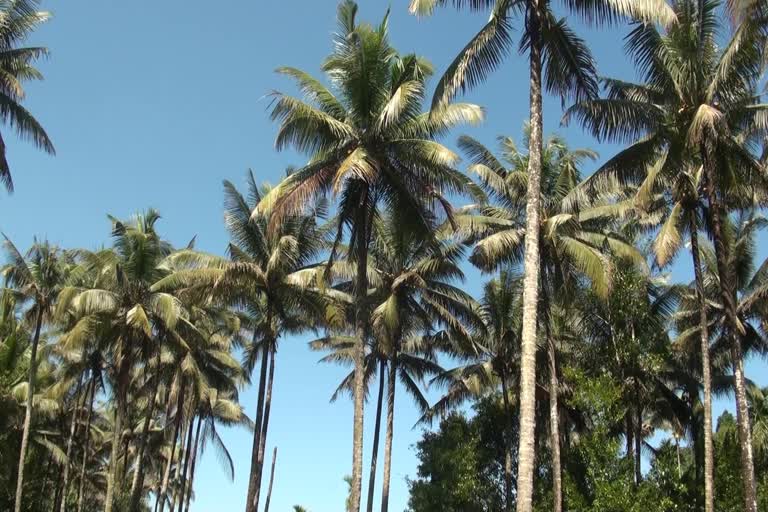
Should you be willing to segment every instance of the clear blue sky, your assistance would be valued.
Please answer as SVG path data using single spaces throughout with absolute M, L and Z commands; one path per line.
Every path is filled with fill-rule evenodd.
M 227 240 L 222 220 L 222 179 L 242 183 L 246 168 L 253 168 L 259 180 L 277 182 L 286 166 L 303 163 L 298 155 L 273 151 L 275 127 L 267 118 L 265 94 L 274 89 L 293 91 L 290 84 L 272 72 L 279 65 L 292 65 L 317 74 L 320 62 L 330 49 L 330 36 L 335 27 L 335 0 L 283 0 L 279 2 L 174 0 L 103 1 L 71 0 L 45 2 L 45 7 L 54 11 L 54 19 L 35 35 L 32 42 L 50 47 L 52 57 L 41 65 L 46 81 L 28 86 L 28 106 L 46 126 L 59 152 L 55 158 L 37 152 L 30 144 L 6 137 L 16 188 L 15 195 L 0 194 L 0 228 L 19 245 L 26 248 L 35 234 L 69 247 L 95 248 L 109 243 L 108 213 L 124 218 L 146 207 L 158 208 L 163 216 L 159 229 L 179 246 L 197 234 L 199 249 L 221 253 Z M 320 355 L 308 351 L 305 338 L 282 339 L 278 356 L 269 448 L 279 446 L 272 511 L 283 512 L 300 503 L 314 512 L 342 511 L 347 488 L 342 479 L 351 468 L 351 405 L 347 399 L 328 405 L 328 398 L 346 370 L 315 364 Z M 391 39 L 402 52 L 416 52 L 431 59 L 440 72 L 481 24 L 484 17 L 443 10 L 430 19 L 418 20 L 407 14 L 407 0 L 392 0 Z M 514 55 L 492 79 L 468 98 L 489 108 L 485 125 L 465 131 L 491 144 L 496 134 L 518 135 L 528 108 L 526 61 Z M 252 442 L 245 431 L 228 431 L 224 435 L 237 466 L 235 483 L 226 480 L 211 450 L 205 454 L 196 479 L 194 512 L 242 511 Z M 401 392 L 396 421 L 391 510 L 401 512 L 407 503 L 406 476 L 416 473 L 412 446 L 420 432 L 411 428 L 418 415 Z M 600 33 L 584 29 L 604 75 L 632 77 L 631 70 L 622 52 L 622 28 Z M 607 158 L 617 148 L 596 143 L 575 128 L 558 130 L 575 146 L 591 145 Z M 361 18 L 377 22 L 389 5 L 383 1 L 361 0 Z M 558 129 L 561 110 L 559 100 L 546 100 L 545 131 Z M 767 385 L 764 364 L 749 364 L 749 376 Z M 690 270 L 686 261 L 673 268 L 674 279 L 689 280 Z M 255 408 L 255 392 L 246 389 L 241 397 L 250 415 Z M 467 288 L 477 294 L 481 280 L 470 270 Z M 730 402 L 717 403 L 716 414 Z

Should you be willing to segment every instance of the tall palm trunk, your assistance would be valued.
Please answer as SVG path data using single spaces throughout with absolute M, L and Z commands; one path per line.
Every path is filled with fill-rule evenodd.
M 728 248 L 725 243 L 721 220 L 724 212 L 718 194 L 715 153 L 711 144 L 703 143 L 701 152 L 707 182 L 705 187 L 709 204 L 710 218 L 722 301 L 731 337 L 731 347 L 735 385 L 737 424 L 741 449 L 741 468 L 745 507 L 745 512 L 757 512 L 756 492 L 750 422 L 747 399 L 741 336 L 745 332 L 737 315 L 735 284 L 728 266 L 729 258 Z
M 257 397 L 257 406 L 253 441 L 251 457 L 251 465 L 249 477 L 249 484 L 246 502 L 246 512 L 257 512 L 257 505 L 256 501 L 257 489 L 257 482 L 259 471 L 259 452 L 264 409 L 268 365 L 269 359 L 269 346 L 264 339 L 262 351 L 258 392 Z M 268 315 L 270 310 L 269 305 L 267 305 Z M 254 332 L 254 344 L 255 340 L 256 332 Z M 268 320 L 271 321 L 271 315 Z
M 553 512 L 561 512 L 563 500 L 562 493 L 562 478 L 560 444 L 560 426 L 558 398 L 559 392 L 559 385 L 557 371 L 556 348 L 552 340 L 548 338 L 548 360 L 550 377 L 549 380 L 549 393 L 550 435 L 551 453 L 553 477 Z
M 505 507 L 505 511 L 511 511 L 513 502 L 512 477 L 512 464 L 513 422 L 514 420 L 513 413 L 509 399 L 509 393 L 506 372 L 502 371 L 501 379 L 502 383 L 502 396 L 506 423 L 505 450 L 504 483 Z
M 377 398 L 377 403 L 372 452 L 368 487 L 367 506 L 366 508 L 367 512 L 372 512 L 373 508 L 373 504 L 375 487 L 375 482 L 379 445 L 383 399 L 386 371 L 386 363 L 383 359 L 380 364 L 379 377 L 379 388 Z
M 180 486 L 179 493 L 175 502 L 171 507 L 169 511 L 174 512 L 176 503 L 178 506 L 178 510 L 181 512 L 184 504 L 185 493 L 187 489 L 187 478 L 190 461 L 192 455 L 193 439 L 195 423 L 195 414 L 192 411 L 187 430 L 187 440 L 185 446 L 185 453 L 183 466 L 181 474 Z M 194 408 L 190 410 L 194 411 Z
M 709 339 L 703 276 L 700 258 L 696 212 L 692 212 L 689 223 L 692 255 L 696 287 L 696 291 L 700 314 L 699 318 L 700 344 L 702 371 L 704 422 L 704 480 L 705 512 L 714 512 L 714 456 L 712 426 L 712 408 L 711 403 L 712 397 L 711 368 L 709 348 Z M 698 450 L 694 444 L 694 451 Z
M 130 366 L 128 363 L 128 359 L 124 353 L 118 372 L 116 388 L 116 403 L 115 420 L 107 479 L 107 488 L 104 507 L 104 512 L 111 512 L 114 504 L 115 492 L 115 487 L 118 482 L 117 476 L 119 465 L 120 449 L 123 431 L 123 424 L 126 416 L 127 400 L 127 393 L 130 375 Z
M 274 476 L 277 454 L 277 447 L 275 446 L 273 453 L 273 457 L 271 466 L 270 477 L 268 486 L 268 490 L 265 502 L 264 512 L 269 512 L 269 510 L 271 499 L 273 484 L 274 480 Z
M 195 435 L 194 445 L 191 454 L 191 463 L 189 483 L 189 489 L 187 493 L 183 509 L 185 512 L 189 512 L 194 481 L 199 444 L 201 427 L 203 422 L 203 416 L 201 415 L 198 419 Z
M 634 439 L 635 443 L 634 458 L 635 485 L 639 485 L 642 480 L 642 469 L 641 465 L 642 451 L 642 444 L 643 440 L 642 429 L 643 422 L 642 415 L 642 407 L 638 399 L 635 416 L 636 416 L 636 420 L 635 427 L 636 427 Z
M 353 352 L 354 373 L 353 384 L 353 445 L 352 468 L 349 502 L 350 506 L 348 512 L 360 512 L 363 452 L 365 381 L 365 338 L 368 319 L 366 312 L 367 291 L 368 285 L 367 275 L 368 241 L 367 195 L 359 205 L 359 211 L 355 225 L 357 241 L 356 245 L 357 269 L 354 287 L 356 336 Z
M 132 479 L 129 509 L 132 512 L 137 512 L 140 504 L 143 476 L 143 465 L 149 429 L 154 412 L 158 389 L 159 382 L 159 378 L 155 378 L 152 388 L 150 400 L 140 435 L 136 459 L 136 465 Z
M 524 282 L 521 345 L 519 437 L 517 494 L 517 512 L 532 512 L 533 485 L 535 456 L 535 406 L 537 327 L 537 310 L 540 261 L 539 257 L 540 189 L 542 158 L 542 43 L 540 31 L 540 23 L 539 0 L 528 0 L 527 20 L 530 33 L 530 124 L 527 202 L 526 207 L 526 227 L 524 257 Z
M 82 462 L 80 470 L 80 477 L 77 502 L 77 512 L 82 512 L 84 503 L 85 477 L 88 458 L 88 454 L 90 445 L 90 431 L 92 419 L 94 399 L 96 390 L 96 375 L 93 375 L 90 390 L 90 395 L 88 412 L 85 426 L 83 452 Z
M 272 391 L 274 379 L 276 348 L 274 333 L 269 344 L 269 369 L 265 394 L 263 420 L 260 435 L 256 481 L 254 500 L 254 508 L 257 512 L 260 499 L 260 493 L 263 474 L 266 444 L 271 409 Z
M 176 446 L 178 442 L 183 416 L 183 408 L 186 388 L 183 376 L 180 381 L 180 386 L 179 395 L 177 399 L 177 409 L 174 421 L 174 432 L 171 447 L 171 451 L 165 467 L 160 493 L 157 498 L 156 507 L 159 512 L 163 512 L 167 496 L 171 470 L 175 458 Z
M 397 362 L 398 354 L 396 348 L 394 348 L 389 367 L 387 383 L 387 411 L 385 441 L 385 446 L 383 476 L 382 499 L 381 512 L 388 512 L 390 486 L 394 421 L 394 410 L 396 386 L 397 374 Z
M 72 418 L 69 436 L 67 442 L 67 446 L 62 478 L 63 496 L 59 508 L 60 512 L 65 512 L 66 508 L 66 500 L 69 483 L 69 474 L 71 462 L 72 449 L 74 444 L 74 439 L 76 435 L 78 422 L 81 410 L 87 398 L 87 392 L 83 395 L 81 404 L 79 395 L 81 391 L 83 377 L 81 376 L 77 386 L 76 394 L 75 407 L 72 414 Z
M 624 419 L 625 424 L 626 436 L 626 457 L 628 461 L 634 463 L 634 430 L 632 417 L 633 413 L 631 406 L 629 406 Z
M 111 446 L 111 452 L 107 478 L 107 488 L 104 507 L 104 512 L 112 512 L 113 504 L 115 493 L 115 486 L 117 482 L 118 461 L 120 454 L 120 449 L 123 426 L 125 406 L 123 397 L 118 396 L 116 407 L 114 429 Z M 122 394 L 118 392 L 118 395 Z
M 22 436 L 19 459 L 14 511 L 21 512 L 23 492 L 24 469 L 28 447 L 33 411 L 33 404 L 37 366 L 37 353 L 41 330 L 43 313 L 42 308 L 39 308 L 36 317 L 36 321 L 34 335 L 32 340 L 29 369 L 25 417 L 23 425 Z

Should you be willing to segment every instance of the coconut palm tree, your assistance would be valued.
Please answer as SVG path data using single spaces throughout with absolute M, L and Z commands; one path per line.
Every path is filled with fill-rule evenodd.
M 550 336 L 550 309 L 570 303 L 585 276 L 595 290 L 604 297 L 609 291 L 613 263 L 609 253 L 643 264 L 642 256 L 631 243 L 612 230 L 610 213 L 621 206 L 606 198 L 596 197 L 588 199 L 580 196 L 580 167 L 585 160 L 597 158 L 595 152 L 583 149 L 571 150 L 561 137 L 554 136 L 547 139 L 541 154 L 540 199 L 541 233 L 538 239 L 540 305 L 539 322 L 547 348 L 548 358 L 551 445 L 553 460 L 555 509 L 561 509 L 562 488 L 559 454 L 559 420 L 557 364 L 556 348 Z M 468 170 L 479 177 L 482 186 L 497 204 L 465 207 L 466 214 L 456 216 L 457 225 L 476 243 L 469 260 L 484 271 L 491 271 L 503 265 L 519 265 L 522 261 L 528 232 L 525 214 L 530 177 L 528 173 L 530 156 L 520 152 L 511 137 L 500 137 L 500 159 L 478 141 L 466 136 L 460 138 L 459 145 L 472 163 Z M 526 138 L 531 134 L 526 126 Z
M 108 341 L 105 360 L 109 363 L 108 371 L 115 400 L 115 418 L 104 506 L 105 512 L 111 512 L 115 500 L 121 446 L 128 418 L 127 398 L 136 364 L 149 361 L 149 356 L 158 350 L 158 342 L 164 338 L 163 333 L 172 332 L 178 322 L 185 323 L 187 314 L 181 301 L 169 293 L 151 290 L 153 285 L 167 275 L 168 271 L 160 264 L 172 251 L 171 245 L 160 238 L 154 226 L 160 217 L 156 211 L 150 210 L 137 216 L 131 222 L 122 222 L 112 217 L 114 248 L 92 253 L 83 253 L 82 267 L 88 272 L 98 268 L 99 281 L 88 287 L 68 286 L 61 294 L 60 307 L 79 318 L 88 318 L 102 325 Z
M 392 455 L 396 384 L 398 379 L 424 413 L 429 405 L 418 387 L 426 377 L 443 371 L 436 361 L 433 340 L 450 333 L 454 339 L 469 338 L 469 326 L 480 326 L 477 303 L 470 296 L 455 285 L 455 281 L 464 279 L 458 264 L 462 254 L 461 245 L 450 239 L 423 238 L 409 228 L 409 221 L 395 210 L 375 219 L 372 226 L 372 240 L 369 257 L 370 279 L 369 301 L 374 306 L 369 329 L 372 346 L 366 358 L 366 384 L 379 368 L 379 396 L 377 402 L 377 420 L 374 429 L 373 461 L 376 460 L 379 423 L 385 382 L 387 391 L 387 409 L 382 499 L 382 512 L 388 511 L 390 476 Z M 312 345 L 316 349 L 334 348 L 334 353 L 327 360 L 351 362 L 354 346 L 354 338 L 328 337 Z M 368 510 L 372 509 L 375 478 L 375 465 L 372 461 L 368 493 Z M 344 380 L 334 397 L 342 390 L 352 391 L 354 372 Z M 348 281 L 336 285 L 343 290 L 352 290 L 354 285 Z
M 492 11 L 489 20 L 461 51 L 448 68 L 438 84 L 433 101 L 433 108 L 483 81 L 497 68 L 514 45 L 512 37 L 513 18 L 520 18 L 523 26 L 520 47 L 528 52 L 530 61 L 530 124 L 528 172 L 528 198 L 526 205 L 525 277 L 522 334 L 522 366 L 519 470 L 517 508 L 518 512 L 530 512 L 532 508 L 534 463 L 536 354 L 538 289 L 540 260 L 538 252 L 540 183 L 542 170 L 543 119 L 542 94 L 544 89 L 563 98 L 572 98 L 577 101 L 595 96 L 598 91 L 595 66 L 591 53 L 585 43 L 568 25 L 565 18 L 557 19 L 551 2 L 547 0 L 485 0 L 477 1 L 453 0 L 455 6 Z M 590 21 L 609 22 L 626 17 L 651 21 L 671 22 L 675 17 L 664 0 L 639 0 L 631 2 L 619 2 L 612 0 L 562 1 L 567 10 Z M 428 14 L 438 5 L 447 5 L 449 0 L 411 0 L 411 13 Z
M 607 98 L 581 102 L 567 110 L 564 121 L 575 118 L 598 138 L 631 143 L 629 147 L 610 159 L 596 174 L 590 187 L 603 187 L 615 181 L 639 185 L 638 203 L 642 203 L 661 189 L 674 203 L 657 245 L 662 256 L 672 254 L 684 236 L 680 226 L 686 226 L 691 237 L 694 266 L 701 289 L 701 264 L 698 260 L 698 214 L 694 214 L 699 196 L 707 198 L 707 225 L 715 242 L 721 274 L 723 300 L 734 332 L 740 332 L 729 276 L 727 247 L 722 230 L 724 207 L 750 207 L 741 200 L 766 190 L 764 172 L 750 151 L 752 142 L 764 139 L 766 126 L 763 121 L 767 106 L 756 103 L 755 87 L 759 76 L 761 55 L 765 45 L 765 31 L 758 25 L 747 22 L 739 24 L 722 50 L 716 41 L 720 23 L 719 3 L 713 0 L 698 2 L 689 0 L 676 2 L 677 23 L 664 32 L 651 25 L 638 25 L 627 38 L 627 46 L 645 83 L 638 84 L 606 79 Z M 737 384 L 736 397 L 742 441 L 742 469 L 747 512 L 756 510 L 754 483 L 741 349 L 736 338 L 732 346 Z M 710 407 L 705 403 L 705 502 L 707 512 L 713 511 L 711 416 Z M 709 370 L 704 368 L 705 401 L 710 394 Z M 701 329 L 701 353 L 706 354 L 706 333 Z
M 27 397 L 25 417 L 23 425 L 14 508 L 15 512 L 20 512 L 23 501 L 24 470 L 32 420 L 38 359 L 37 355 L 42 326 L 51 320 L 55 303 L 65 281 L 68 270 L 71 265 L 71 258 L 57 247 L 52 245 L 46 241 L 40 242 L 35 241 L 29 251 L 24 256 L 6 236 L 4 246 L 8 263 L 1 269 L 7 286 L 17 298 L 18 303 L 29 302 L 25 316 L 31 327 L 30 361 L 27 382 Z
M 413 384 L 415 379 L 408 378 L 407 372 L 417 377 L 416 382 L 423 380 L 425 376 L 442 372 L 431 353 L 430 342 L 436 331 L 448 334 L 454 339 L 470 338 L 469 328 L 482 325 L 478 314 L 479 306 L 469 295 L 453 284 L 464 277 L 458 265 L 463 254 L 460 245 L 453 241 L 420 236 L 420 232 L 409 229 L 408 220 L 398 211 L 392 211 L 380 220 L 375 220 L 372 227 L 373 238 L 370 250 L 371 261 L 378 275 L 380 295 L 376 299 L 377 304 L 372 313 L 372 328 L 382 351 L 387 356 L 387 410 L 382 499 L 381 512 L 388 511 L 393 438 L 394 410 L 397 377 L 423 410 L 427 410 L 427 403 Z M 413 358 L 409 353 L 425 352 L 426 358 Z
M 34 66 L 36 60 L 46 56 L 48 52 L 46 48 L 24 46 L 25 41 L 36 28 L 50 18 L 50 13 L 36 9 L 39 3 L 35 0 L 15 0 L 3 2 L 0 6 L 0 17 L 3 21 L 0 27 L 0 90 L 0 118 L 6 124 L 15 129 L 20 137 L 31 140 L 36 146 L 50 154 L 55 153 L 53 145 L 43 127 L 35 117 L 20 104 L 25 98 L 23 83 L 29 80 L 42 80 L 42 75 Z M 8 192 L 13 192 L 13 183 L 9 164 L 7 159 L 5 141 L 0 134 L 0 180 Z
M 309 198 L 331 192 L 338 198 L 337 241 L 342 239 L 345 228 L 350 229 L 349 258 L 358 267 L 355 279 L 356 334 L 351 511 L 359 512 L 362 471 L 365 331 L 371 308 L 367 301 L 367 259 L 371 236 L 371 223 L 379 203 L 400 211 L 429 233 L 435 211 L 444 211 L 450 216 L 450 205 L 444 194 L 450 192 L 463 192 L 467 187 L 467 179 L 454 169 L 458 156 L 434 140 L 459 123 L 480 121 L 484 114 L 478 106 L 463 104 L 445 105 L 429 114 L 421 112 L 426 79 L 431 73 L 431 65 L 414 55 L 400 56 L 390 44 L 388 37 L 388 16 L 376 27 L 356 23 L 357 5 L 350 0 L 340 3 L 338 14 L 339 30 L 334 39 L 334 51 L 323 64 L 323 70 L 332 85 L 330 89 L 303 71 L 282 67 L 279 72 L 295 79 L 304 94 L 306 102 L 277 92 L 271 117 L 281 122 L 276 141 L 278 150 L 290 146 L 310 156 L 310 162 L 290 176 L 264 198 L 256 213 L 273 210 L 272 227 L 279 225 L 281 218 L 302 208 Z
M 249 375 L 260 360 L 256 415 L 249 487 L 248 508 L 256 506 L 259 500 L 274 378 L 277 343 L 281 335 L 311 327 L 325 312 L 326 301 L 323 292 L 310 290 L 316 283 L 313 278 L 319 255 L 328 245 L 327 237 L 328 229 L 321 222 L 326 215 L 326 203 L 320 199 L 300 213 L 282 217 L 279 228 L 270 230 L 271 217 L 269 212 L 254 214 L 254 209 L 270 191 L 269 187 L 258 188 L 252 173 L 248 173 L 248 195 L 242 195 L 229 181 L 225 182 L 225 223 L 232 239 L 228 247 L 229 259 L 190 251 L 181 251 L 170 258 L 176 269 L 155 287 L 159 290 L 173 290 L 183 295 L 208 297 L 221 306 L 242 309 L 247 319 L 247 327 L 253 334 L 252 342 L 246 345 L 244 367 Z

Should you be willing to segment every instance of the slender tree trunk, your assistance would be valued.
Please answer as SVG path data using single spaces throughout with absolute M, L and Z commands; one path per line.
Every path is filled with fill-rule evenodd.
M 398 356 L 397 349 L 394 348 L 390 362 L 387 383 L 387 411 L 385 441 L 385 449 L 384 458 L 381 512 L 388 512 L 391 472 L 394 420 L 394 412 L 396 388 L 397 374 L 397 360 Z
M 733 364 L 734 368 L 737 421 L 741 448 L 741 470 L 746 512 L 757 512 L 756 492 L 750 421 L 748 410 L 741 340 L 744 330 L 737 313 L 735 284 L 729 268 L 729 251 L 724 239 L 721 220 L 724 212 L 718 196 L 718 189 L 714 148 L 703 142 L 701 151 L 707 183 L 705 187 L 709 204 L 710 218 L 722 301 L 731 336 Z
M 188 447 L 186 443 L 186 440 L 188 433 L 192 427 L 188 424 L 186 419 L 185 419 L 181 428 L 180 437 L 180 442 L 179 457 L 177 465 L 173 469 L 173 473 L 171 476 L 172 488 L 170 489 L 169 500 L 169 511 L 174 512 L 181 493 L 181 474 L 186 462 Z
M 366 303 L 368 283 L 367 276 L 368 242 L 367 194 L 359 206 L 359 211 L 355 226 L 357 241 L 357 268 L 354 288 L 356 336 L 353 354 L 354 371 L 353 386 L 353 445 L 352 468 L 350 491 L 350 512 L 360 512 L 363 453 L 365 378 L 365 342 L 368 319 Z
M 55 512 L 59 510 L 63 497 L 63 478 L 64 476 L 62 472 L 59 479 L 55 489 L 55 493 L 53 503 L 53 507 L 51 508 L 51 512 Z
M 268 486 L 268 490 L 265 502 L 264 512 L 269 512 L 269 510 L 271 499 L 273 484 L 274 480 L 274 476 L 277 454 L 277 447 L 275 447 L 273 451 L 273 457 L 271 466 L 270 477 Z
M 272 391 L 274 379 L 276 349 L 274 334 L 270 343 L 269 358 L 269 369 L 265 394 L 263 420 L 260 436 L 258 457 L 258 461 L 256 481 L 254 501 L 254 509 L 258 511 L 265 456 L 266 444 L 271 409 Z
M 559 387 L 557 371 L 556 350 L 554 343 L 551 339 L 548 339 L 548 358 L 550 378 L 549 387 L 550 400 L 549 401 L 550 424 L 552 469 L 553 473 L 553 512 L 562 512 L 562 505 L 563 501 L 562 492 L 562 477 L 560 447 L 559 412 L 558 398 L 559 392 Z
M 160 493 L 157 499 L 156 508 L 163 512 L 167 497 L 171 471 L 174 459 L 183 417 L 183 410 L 186 387 L 183 376 L 180 381 L 180 386 L 179 395 L 177 399 L 177 407 L 176 416 L 174 420 L 174 431 L 170 455 L 165 468 Z
M 124 410 L 124 400 L 118 396 L 116 407 L 114 429 L 112 440 L 110 460 L 107 478 L 107 489 L 105 498 L 104 511 L 108 512 L 112 511 L 115 492 L 116 477 L 121 440 L 121 436 L 123 428 Z
M 642 435 L 642 426 L 643 422 L 642 417 L 642 406 L 639 405 L 639 399 L 636 409 L 636 425 L 634 458 L 635 484 L 638 485 L 641 483 L 642 479 L 641 465 L 643 436 Z
M 504 487 L 505 503 L 504 511 L 511 511 L 513 500 L 512 462 L 513 424 L 513 413 L 509 399 L 509 392 L 506 372 L 502 371 L 501 379 L 502 383 L 502 395 L 506 424 L 505 447 Z
M 140 505 L 143 475 L 143 464 L 149 429 L 154 413 L 159 381 L 156 377 L 153 385 L 149 404 L 140 435 L 138 449 L 137 447 L 136 465 L 132 479 L 129 509 L 132 512 L 137 512 Z
M 111 512 L 114 504 L 115 492 L 115 487 L 118 482 L 117 476 L 118 472 L 121 442 L 126 411 L 127 392 L 129 383 L 130 373 L 130 367 L 128 364 L 127 357 L 124 356 L 117 375 L 116 392 L 116 402 L 115 421 L 107 479 L 107 487 L 104 508 L 104 512 Z
M 14 512 L 21 512 L 23 493 L 24 470 L 28 446 L 34 405 L 33 402 L 34 398 L 37 364 L 37 353 L 43 316 L 42 309 L 38 309 L 36 320 L 34 335 L 32 340 L 28 378 L 26 408 L 22 434 L 22 438 L 20 450 Z
M 714 459 L 713 436 L 712 400 L 711 368 L 710 357 L 708 325 L 703 275 L 700 257 L 696 211 L 690 215 L 690 226 L 691 252 L 693 260 L 697 297 L 699 305 L 699 314 L 700 343 L 702 371 L 704 426 L 704 480 L 705 512 L 714 512 Z M 694 444 L 694 454 L 698 450 Z M 693 422 L 697 421 L 693 417 Z
M 633 463 L 634 459 L 634 437 L 633 433 L 634 431 L 633 422 L 632 418 L 633 414 L 631 406 L 630 406 L 625 416 L 626 444 L 626 451 L 627 459 Z
M 375 482 L 379 445 L 380 432 L 382 411 L 386 372 L 387 367 L 386 363 L 383 359 L 380 364 L 379 377 L 379 388 L 377 398 L 377 404 L 373 443 L 368 487 L 367 506 L 366 508 L 367 512 L 372 512 L 373 508 L 373 504 L 375 487 Z
M 67 442 L 66 456 L 62 475 L 63 497 L 60 504 L 60 512 L 66 512 L 66 501 L 69 482 L 69 475 L 72 450 L 77 430 L 77 426 L 81 410 L 87 398 L 87 392 L 83 395 L 81 404 L 79 395 L 82 389 L 83 376 L 81 375 L 77 388 L 76 393 L 75 407 L 72 415 L 72 419 L 69 436 Z
M 246 502 L 246 512 L 257 512 L 256 496 L 257 492 L 257 479 L 259 471 L 259 452 L 261 435 L 261 431 L 263 420 L 264 405 L 269 357 L 269 345 L 264 339 L 262 350 L 260 373 L 257 400 L 257 406 L 251 458 L 251 465 L 249 477 L 249 484 Z M 254 331 L 254 344 L 256 334 Z
M 136 465 L 132 479 L 130 495 L 129 510 L 133 512 L 137 511 L 139 506 L 144 479 L 143 466 L 144 458 L 150 425 L 154 414 L 160 380 L 156 377 L 152 385 L 151 396 L 147 411 L 142 428 L 137 449 Z M 156 367 L 155 371 L 159 371 L 160 363 L 160 350 L 158 346 L 156 357 Z
M 193 438 L 195 423 L 195 416 L 193 412 L 190 416 L 190 421 L 187 430 L 186 453 L 184 460 L 181 476 L 179 495 L 175 501 L 178 505 L 179 512 L 181 512 L 183 508 L 186 489 L 188 470 L 192 453 Z M 171 512 L 175 511 L 175 505 L 171 507 Z
M 540 0 L 529 0 L 527 20 L 531 39 L 530 50 L 530 122 L 528 179 L 524 265 L 523 317 L 522 322 L 521 345 L 519 436 L 517 489 L 517 512 L 532 512 L 533 486 L 535 458 L 535 405 L 537 330 L 537 319 L 540 257 L 539 259 L 540 188 L 542 157 L 542 133 L 543 129 L 542 108 L 542 43 L 540 31 L 539 4 Z
M 193 450 L 191 454 L 191 465 L 189 483 L 189 489 L 186 495 L 186 498 L 184 506 L 184 511 L 189 512 L 196 468 L 197 457 L 199 448 L 200 435 L 201 427 L 203 422 L 203 418 L 201 415 L 198 419 L 196 430 Z
M 96 389 L 96 376 L 95 373 L 92 377 L 92 381 L 90 387 L 90 394 L 89 405 L 85 429 L 82 462 L 80 472 L 80 477 L 77 502 L 77 512 L 82 512 L 84 503 L 84 495 L 86 476 L 85 478 L 88 458 L 88 454 L 90 445 L 90 433 L 93 411 L 93 406 Z

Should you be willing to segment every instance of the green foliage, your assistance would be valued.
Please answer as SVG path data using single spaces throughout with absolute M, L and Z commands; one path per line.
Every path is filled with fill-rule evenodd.
M 442 420 L 436 432 L 426 432 L 416 446 L 419 462 L 416 479 L 408 481 L 410 493 L 408 511 L 413 512 L 489 512 L 501 510 L 504 504 L 503 486 L 504 454 L 504 434 L 499 428 L 503 415 L 499 397 L 490 397 L 478 403 L 475 409 L 476 414 L 470 420 L 460 413 L 452 413 Z

